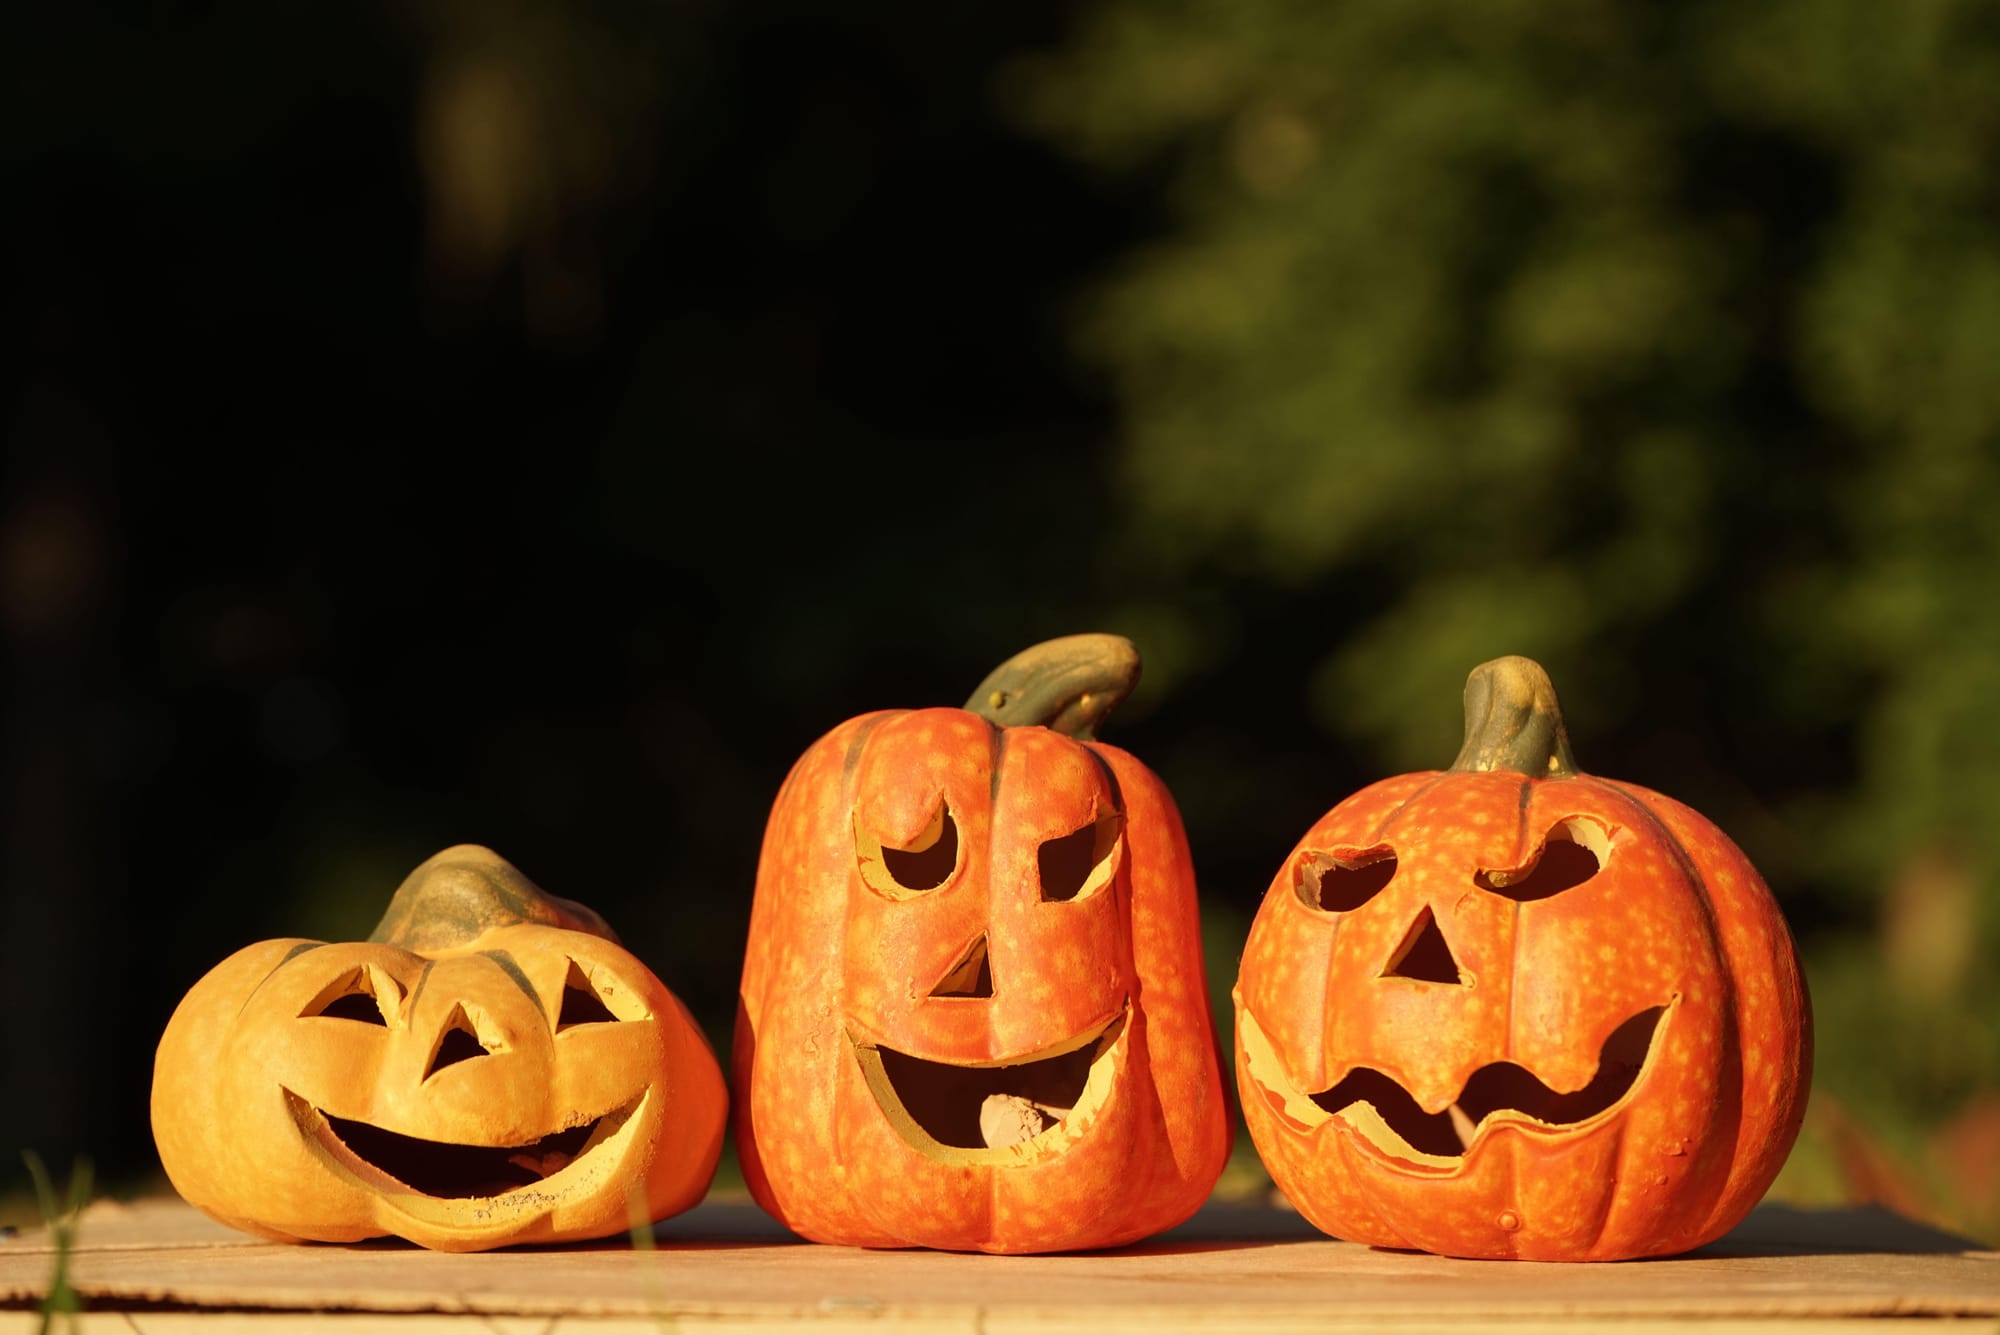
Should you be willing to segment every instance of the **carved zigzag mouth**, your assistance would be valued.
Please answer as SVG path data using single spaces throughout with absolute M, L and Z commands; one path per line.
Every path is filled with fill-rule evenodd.
M 598 1152 L 624 1128 L 644 1097 L 580 1124 L 520 1145 L 485 1146 L 435 1141 L 401 1134 L 366 1122 L 335 1117 L 288 1089 L 283 1089 L 288 1108 L 313 1147 L 339 1167 L 359 1177 L 381 1176 L 404 1188 L 437 1199 L 489 1198 L 540 1185 Z
M 1602 1046 L 1595 1074 L 1581 1090 L 1555 1091 L 1528 1070 L 1512 1062 L 1491 1063 L 1473 1072 L 1456 1098 L 1444 1109 L 1428 1113 L 1394 1077 L 1372 1067 L 1355 1067 L 1329 1089 L 1308 1094 L 1296 1089 L 1285 1075 L 1273 1049 L 1247 1009 L 1240 1014 L 1247 1064 L 1274 1111 L 1307 1130 L 1337 1117 L 1361 1132 L 1378 1150 L 1391 1157 L 1431 1167 L 1456 1168 L 1489 1123 L 1504 1122 L 1545 1129 L 1564 1129 L 1582 1125 L 1606 1114 L 1624 1101 L 1647 1068 L 1669 1004 L 1638 1011 L 1615 1029 Z
M 850 1030 L 849 1036 L 867 1084 L 887 1120 L 908 1143 L 932 1157 L 963 1163 L 1019 1163 L 1072 1141 L 1108 1093 L 1114 1066 L 1125 1045 L 1126 1007 L 1109 1020 L 1035 1054 L 989 1063 L 952 1063 L 920 1058 L 869 1040 Z

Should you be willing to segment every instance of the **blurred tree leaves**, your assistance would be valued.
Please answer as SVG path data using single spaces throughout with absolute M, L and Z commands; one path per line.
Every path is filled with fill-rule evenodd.
M 675 116 L 708 94 L 705 59 L 714 37 L 698 8 L 672 5 L 580 4 L 559 12 L 509 1 L 495 4 L 447 3 L 412 11 L 414 34 L 425 55 L 414 112 L 415 150 L 426 187 L 428 268 L 432 283 L 459 301 L 479 294 L 504 273 L 518 274 L 525 321 L 541 337 L 594 333 L 604 309 L 605 246 L 619 239 L 606 223 L 686 165 L 690 147 L 669 131 Z
M 1587 769 L 1692 786 L 1755 852 L 1807 930 L 1873 931 L 1941 864 L 1961 869 L 1978 893 L 1929 897 L 1919 914 L 1952 919 L 1897 938 L 1912 943 L 1974 933 L 1983 945 L 1952 987 L 1883 1011 L 1884 962 L 1823 972 L 1835 1015 L 1872 1014 L 1867 1030 L 1825 1034 L 1831 1080 L 1919 1118 L 1936 1080 L 1894 1086 L 1895 1060 L 1879 1050 L 1944 1015 L 2000 1012 L 2000 665 L 2000 474 L 2000 10 L 1955 0 L 1886 7 L 1855 0 L 1791 0 L 1780 4 L 1437 3 L 1310 5 L 1281 0 L 1097 0 L 1067 45 L 1012 68 L 1000 91 L 1018 117 L 1114 181 L 1161 199 L 1164 222 L 1080 307 L 1076 346 L 1115 383 L 1124 429 L 1119 480 L 1133 508 L 1120 542 L 1156 584 L 1220 579 L 1328 617 L 1314 689 L 1320 723 L 1391 770 L 1441 764 L 1439 715 L 1469 665 L 1506 650 L 1544 657 L 1573 708 L 1629 753 L 1578 746 Z M 1956 1090 L 2000 1077 L 2000 1052 L 1957 1026 Z M 1729 756 L 1677 754 L 1675 737 L 1725 737 Z

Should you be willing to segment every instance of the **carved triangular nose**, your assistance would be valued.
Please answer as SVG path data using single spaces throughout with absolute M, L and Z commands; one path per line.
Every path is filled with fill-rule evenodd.
M 1462 986 L 1463 980 L 1456 962 L 1430 908 L 1426 907 L 1412 924 L 1396 954 L 1382 976 L 1403 978 Z
M 477 1035 L 476 1028 L 461 1005 L 455 1005 L 440 1036 L 439 1042 L 425 1075 L 426 1081 L 438 1072 L 459 1062 L 489 1055 L 489 1050 Z
M 930 997 L 989 998 L 994 994 L 988 955 L 988 936 L 982 932 L 931 990 Z

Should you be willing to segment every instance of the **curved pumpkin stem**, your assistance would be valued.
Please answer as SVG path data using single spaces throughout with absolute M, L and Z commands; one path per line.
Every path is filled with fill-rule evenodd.
M 413 951 L 432 951 L 461 946 L 494 927 L 534 923 L 587 933 L 616 943 L 618 939 L 601 916 L 587 906 L 545 893 L 510 863 L 485 847 L 460 844 L 434 855 L 410 874 L 399 887 L 369 940 Z
M 1552 683 L 1546 671 L 1532 659 L 1509 655 L 1480 665 L 1470 673 L 1464 690 L 1465 730 L 1463 747 L 1450 768 L 1451 772 L 1511 771 L 1537 778 L 1573 777 L 1578 773 Z
M 971 696 L 964 708 L 1000 726 L 1041 726 L 1080 740 L 1092 740 L 1096 726 L 1136 685 L 1142 668 L 1136 648 L 1123 636 L 1093 633 L 1063 637 L 1038 644 L 1013 656 L 987 676 Z

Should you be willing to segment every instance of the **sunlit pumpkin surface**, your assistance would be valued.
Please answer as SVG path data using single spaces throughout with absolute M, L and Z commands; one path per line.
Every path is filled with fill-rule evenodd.
M 1208 1194 L 1227 1156 L 1230 1123 L 1207 1006 L 1192 874 L 1177 812 L 1160 781 L 1124 751 L 1034 725 L 1009 726 L 962 709 L 874 713 L 843 724 L 809 750 L 784 784 L 767 829 L 746 959 L 736 1051 L 738 1144 L 757 1200 L 795 1231 L 821 1242 L 1022 1252 L 1113 1246 L 1184 1220 Z
M 714 1172 L 727 1111 L 718 1063 L 681 1003 L 584 908 L 544 894 L 489 850 L 460 846 L 437 855 L 409 877 L 376 935 L 394 939 L 334 944 L 289 938 L 240 950 L 198 982 L 174 1012 L 156 1058 L 152 1108 L 155 1139 L 170 1179 L 185 1198 L 214 1217 L 248 1231 L 286 1240 L 350 1241 L 391 1233 L 443 1251 L 604 1236 L 628 1229 L 632 1202 L 655 1220 L 696 1202 Z
M 1768 891 L 1742 852 L 1702 817 L 1659 793 L 1574 772 L 1556 715 L 1560 754 L 1473 745 L 1481 716 L 1469 719 L 1465 768 L 1386 779 L 1339 804 L 1308 833 L 1277 874 L 1251 930 L 1236 987 L 1238 1080 L 1250 1133 L 1278 1185 L 1310 1220 L 1332 1234 L 1373 1244 L 1463 1256 L 1571 1260 L 1679 1253 L 1725 1233 L 1755 1204 L 1783 1163 L 1801 1119 L 1811 1060 L 1807 1003 L 1790 937 Z

